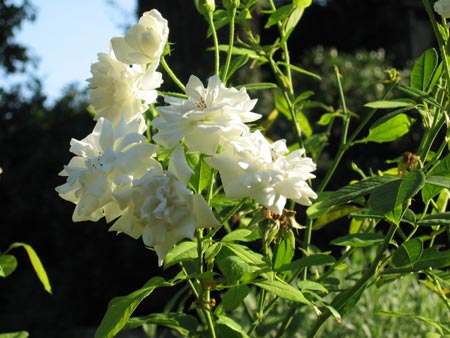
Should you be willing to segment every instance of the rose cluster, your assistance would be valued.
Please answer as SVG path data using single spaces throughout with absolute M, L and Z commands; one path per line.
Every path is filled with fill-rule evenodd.
M 188 79 L 185 98 L 165 95 L 165 105 L 157 106 L 158 116 L 150 122 L 157 131 L 151 144 L 143 134 L 148 127 L 144 114 L 158 97 L 157 89 L 162 85 L 162 74 L 157 71 L 169 34 L 168 23 L 156 9 L 143 14 L 138 23 L 130 28 L 124 36 L 111 38 L 111 52 L 98 54 L 98 61 L 91 66 L 92 77 L 88 81 L 90 85 L 90 104 L 95 113 L 96 124 L 91 134 L 81 140 L 71 139 L 70 151 L 75 155 L 59 174 L 68 180 L 56 189 L 61 197 L 76 204 L 73 221 L 96 221 L 103 217 L 111 224 L 110 230 L 125 233 L 134 238 L 142 237 L 144 244 L 155 249 L 161 265 L 168 251 L 180 240 L 193 237 L 196 229 L 221 225 L 203 196 L 189 189 L 189 182 L 194 172 L 188 165 L 186 153 L 202 153 L 204 162 L 219 173 L 226 198 L 250 198 L 275 213 L 282 214 L 287 198 L 303 205 L 311 205 L 310 199 L 317 197 L 306 181 L 314 177 L 315 163 L 299 149 L 289 153 L 284 140 L 270 143 L 259 130 L 253 132 L 247 124 L 257 120 L 262 116 L 252 111 L 257 101 L 249 98 L 246 89 L 227 88 L 217 75 L 210 77 L 206 87 L 194 74 Z M 167 169 L 158 159 L 158 154 L 169 154 Z

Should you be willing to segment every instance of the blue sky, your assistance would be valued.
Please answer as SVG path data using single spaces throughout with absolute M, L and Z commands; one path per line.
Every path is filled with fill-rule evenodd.
M 125 27 L 136 22 L 135 11 L 135 0 L 84 0 L 72 1 L 50 0 L 31 0 L 37 10 L 37 17 L 34 22 L 25 24 L 17 35 L 17 40 L 29 47 L 31 54 L 40 60 L 37 72 L 38 78 L 43 79 L 44 91 L 49 97 L 50 101 L 60 96 L 64 86 L 75 81 L 87 86 L 85 80 L 90 77 L 90 65 L 97 61 L 97 52 L 108 52 L 110 38 L 117 35 L 122 35 L 125 31 Z

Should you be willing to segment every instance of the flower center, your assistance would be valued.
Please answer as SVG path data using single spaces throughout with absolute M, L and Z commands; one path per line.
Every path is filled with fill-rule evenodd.
M 203 97 L 202 99 L 201 97 L 200 101 L 197 102 L 197 107 L 202 110 L 208 107 L 207 106 L 207 105 Z

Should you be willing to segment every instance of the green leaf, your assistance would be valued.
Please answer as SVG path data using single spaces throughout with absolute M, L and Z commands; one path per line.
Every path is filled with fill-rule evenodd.
M 298 271 L 306 267 L 326 265 L 333 265 L 336 261 L 334 257 L 329 255 L 321 254 L 314 254 L 316 255 L 306 256 L 296 260 L 288 264 L 282 266 L 276 270 L 277 272 L 290 271 Z
M 382 101 L 375 101 L 367 103 L 363 106 L 370 108 L 377 109 L 389 109 L 405 107 L 409 107 L 414 105 L 413 103 L 404 101 L 396 101 L 394 100 L 390 101 L 384 100 L 380 100 Z
M 258 53 L 256 50 L 248 48 L 241 47 L 237 47 L 233 46 L 232 51 L 232 55 L 247 55 L 249 58 L 258 60 L 263 58 Z M 228 52 L 229 46 L 227 45 L 219 45 L 219 50 L 223 52 Z
M 276 269 L 282 266 L 291 262 L 294 256 L 295 250 L 295 237 L 292 230 L 282 231 L 282 238 L 280 242 L 275 245 L 274 251 L 273 264 L 273 268 Z
M 439 176 L 450 177 L 450 154 L 448 154 L 429 172 L 430 176 Z M 434 185 L 429 184 L 425 184 L 422 190 L 422 198 L 425 204 L 428 202 L 441 191 L 442 191 L 442 187 Z
M 228 283 L 232 284 L 240 280 L 244 274 L 252 272 L 252 267 L 238 256 L 228 256 L 222 259 L 217 262 L 218 266 Z
M 178 244 L 172 249 L 168 252 L 164 260 L 164 268 L 167 268 L 176 264 L 186 261 L 194 259 L 198 257 L 197 243 L 192 241 L 185 241 Z
M 295 6 L 299 8 L 305 8 L 309 7 L 312 3 L 312 0 L 295 0 L 293 1 L 294 5 Z
M 327 213 L 326 213 L 315 220 L 313 224 L 313 230 L 318 230 L 336 220 L 346 216 L 356 211 L 361 209 L 361 207 L 354 205 L 342 205 L 331 208 Z
M 209 187 L 212 177 L 213 173 L 211 168 L 205 163 L 201 157 L 195 156 L 198 154 L 190 154 L 190 159 L 188 163 L 192 164 L 195 162 L 195 166 L 190 166 L 194 168 L 194 174 L 191 178 L 189 183 L 192 188 L 196 193 L 201 194 L 203 190 Z
M 11 245 L 7 251 L 8 251 L 14 248 L 20 247 L 24 248 L 29 258 L 33 268 L 37 276 L 47 292 L 51 294 L 52 292 L 51 286 L 46 272 L 38 256 L 33 248 L 29 245 L 25 243 L 17 242 Z
M 235 58 L 232 59 L 228 72 L 226 81 L 227 80 L 239 69 L 245 65 L 248 61 L 249 60 L 249 56 L 246 54 L 235 57 Z
M 223 331 L 221 335 L 218 335 L 218 337 L 227 337 L 233 338 L 234 336 L 244 338 L 249 338 L 249 337 L 245 332 L 245 331 L 241 326 L 240 324 L 239 324 L 229 317 L 222 315 L 217 315 L 217 318 L 216 323 L 220 325 L 224 325 L 225 326 L 232 331 L 234 332 L 232 333 L 224 332 Z
M 319 291 L 325 294 L 328 294 L 328 290 L 321 284 L 317 282 L 306 280 L 300 280 L 302 281 L 298 281 L 297 286 L 298 284 L 299 289 L 304 290 L 310 290 Z
M 391 181 L 384 185 L 377 188 L 372 191 L 368 200 L 368 203 L 370 210 L 376 214 L 384 215 L 388 212 L 393 210 L 396 206 L 397 195 L 401 184 L 401 179 L 396 181 Z
M 235 87 L 238 89 L 245 87 L 247 91 L 255 90 L 259 90 L 270 89 L 278 88 L 277 84 L 268 82 L 261 82 L 259 83 L 249 83 L 237 86 Z
M 239 257 L 245 262 L 251 265 L 262 267 L 267 266 L 266 261 L 265 263 L 264 258 L 262 255 L 251 250 L 247 247 L 239 244 L 224 242 L 223 246 L 227 248 L 235 254 L 235 255 Z
M 396 114 L 395 116 L 387 120 L 379 120 L 373 124 L 369 130 L 369 134 L 364 140 L 364 142 L 375 142 L 380 143 L 393 141 L 408 133 L 412 124 L 414 123 L 414 119 L 405 114 Z
M 275 295 L 285 299 L 297 302 L 306 304 L 310 304 L 310 301 L 305 297 L 301 291 L 295 288 L 289 284 L 280 280 L 275 280 L 271 281 L 265 280 L 254 281 L 253 284 Z
M 438 213 L 430 215 L 429 215 L 418 221 L 417 222 L 418 225 L 423 226 L 428 226 L 441 225 L 450 226 L 450 212 L 441 212 L 443 213 Z
M 421 170 L 415 169 L 405 175 L 398 185 L 396 180 L 390 184 L 387 184 L 373 191 L 369 199 L 369 205 L 372 210 L 380 212 L 388 217 L 392 221 L 397 224 L 399 222 L 403 212 L 403 204 L 410 200 L 423 186 L 425 183 L 425 175 Z
M 409 95 L 417 100 L 423 101 L 439 109 L 444 110 L 445 110 L 445 107 L 444 107 L 437 102 L 434 98 L 429 95 L 428 94 L 428 93 L 418 89 L 409 87 L 399 84 L 398 83 L 396 88 Z
M 422 255 L 423 251 L 423 241 L 419 238 L 415 238 L 403 243 L 394 253 L 391 260 L 391 266 L 395 268 L 399 268 L 410 267 L 419 260 Z
M 233 242 L 237 241 L 248 242 L 254 241 L 260 237 L 258 233 L 248 229 L 237 229 L 225 235 L 222 239 L 222 241 L 227 242 Z
M 280 43 L 281 44 L 285 43 L 288 39 L 296 27 L 298 23 L 303 15 L 304 11 L 304 8 L 299 7 L 295 7 L 293 11 L 290 14 L 286 23 L 285 28 L 285 33 Z
M 29 333 L 25 331 L 18 331 L 20 332 L 16 332 L 6 333 L 0 334 L 0 338 L 25 338 L 29 337 Z
M 440 246 L 435 246 L 430 248 L 424 249 L 420 259 L 413 264 L 409 267 L 402 267 L 398 268 L 390 267 L 385 269 L 384 273 L 388 274 L 395 273 L 406 273 L 415 272 L 423 270 L 434 269 L 446 268 L 450 266 L 450 249 L 445 251 L 439 251 Z
M 158 287 L 165 285 L 165 280 L 160 277 L 153 277 L 140 289 L 133 292 L 128 295 L 114 298 L 110 301 L 106 314 L 104 316 L 102 321 L 96 331 L 95 338 L 110 338 L 115 337 L 126 324 L 128 320 L 138 305 Z
M 398 177 L 388 176 L 377 176 L 368 178 L 341 188 L 334 192 L 330 193 L 322 200 L 315 203 L 307 209 L 307 214 L 309 217 L 314 219 L 319 217 L 328 211 L 328 209 L 334 206 L 350 202 L 358 198 L 366 195 L 373 191 L 373 190 L 390 182 L 400 180 Z
M 198 325 L 198 321 L 194 316 L 188 315 L 181 313 L 158 313 L 156 314 L 151 314 L 146 316 L 130 318 L 124 328 L 126 330 L 137 328 L 142 326 L 151 324 L 155 325 L 164 326 L 175 330 L 179 333 L 184 336 L 191 336 L 196 330 Z
M 282 61 L 276 63 L 279 65 L 282 65 L 286 67 L 288 67 L 292 70 L 297 72 L 314 78 L 319 80 L 323 79 L 320 76 L 314 73 L 297 66 L 284 62 L 280 62 Z
M 382 243 L 384 240 L 384 235 L 376 233 L 356 233 L 358 234 L 353 234 L 339 237 L 335 239 L 330 242 L 331 244 L 340 246 L 361 247 L 368 247 L 376 245 Z
M 8 276 L 16 269 L 17 265 L 17 259 L 12 255 L 7 254 L 4 254 L 0 255 L 0 277 L 6 277 Z
M 430 176 L 426 178 L 426 183 L 429 184 L 445 188 L 450 189 L 450 177 L 440 176 Z
M 270 15 L 267 22 L 264 27 L 265 29 L 269 28 L 274 25 L 285 20 L 289 15 L 292 9 L 292 5 L 290 5 L 292 4 L 286 5 L 279 8 Z
M 225 311 L 232 311 L 238 307 L 242 302 L 249 292 L 249 289 L 247 285 L 243 284 L 242 285 L 238 285 L 231 288 L 226 291 L 222 296 L 222 305 Z
M 415 63 L 412 70 L 411 75 L 410 86 L 423 91 L 427 91 L 431 80 L 436 69 L 438 65 L 438 53 L 434 48 L 430 48 L 422 53 Z

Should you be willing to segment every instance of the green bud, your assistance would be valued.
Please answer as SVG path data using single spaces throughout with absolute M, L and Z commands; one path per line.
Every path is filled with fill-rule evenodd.
M 229 9 L 238 8 L 240 4 L 240 0 L 223 0 L 223 6 L 227 9 Z
M 195 0 L 195 5 L 199 13 L 203 15 L 207 15 L 208 13 L 216 11 L 215 10 L 215 0 Z

